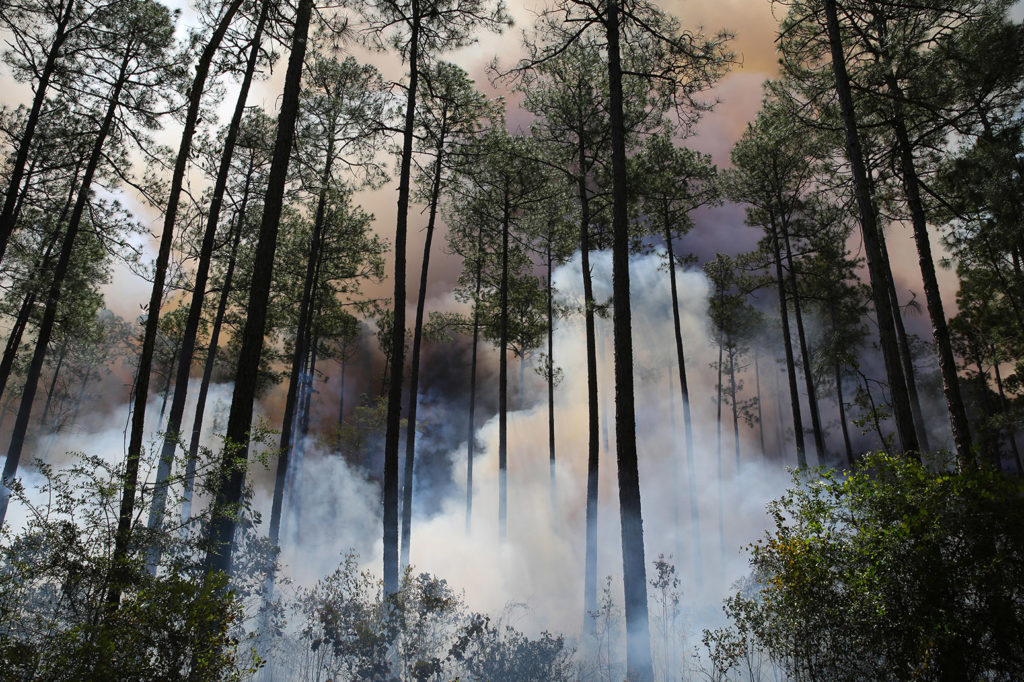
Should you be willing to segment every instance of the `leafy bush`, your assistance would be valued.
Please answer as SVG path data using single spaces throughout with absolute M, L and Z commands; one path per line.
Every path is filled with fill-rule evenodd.
M 20 490 L 15 491 L 31 513 L 26 527 L 11 537 L 6 529 L 0 549 L 0 680 L 221 680 L 240 679 L 258 663 L 253 659 L 237 663 L 241 604 L 223 576 L 204 577 L 196 537 L 174 529 L 163 532 L 168 537 L 154 538 L 143 526 L 132 531 L 137 543 L 129 562 L 129 581 L 117 610 L 107 606 L 106 595 L 112 573 L 111 557 L 118 516 L 120 475 L 100 458 L 78 455 L 72 466 L 58 471 L 45 464 L 37 464 L 45 482 L 38 488 L 44 504 L 33 506 Z M 142 553 L 152 540 L 160 540 L 168 551 L 159 577 L 153 577 L 144 569 Z
M 399 591 L 385 599 L 380 581 L 369 572 L 359 571 L 356 555 L 348 554 L 336 570 L 310 589 L 301 591 L 292 606 L 301 621 L 297 642 L 287 641 L 276 646 L 270 664 L 283 671 L 297 672 L 300 680 L 480 680 L 516 682 L 574 680 L 573 652 L 562 637 L 545 633 L 533 640 L 508 625 L 492 624 L 489 617 L 468 611 L 461 596 L 447 582 L 430 575 L 406 570 Z
M 765 650 L 775 662 L 799 679 L 821 680 L 954 679 L 1024 679 L 1024 513 L 1021 484 L 986 469 L 956 473 L 935 472 L 906 460 L 879 454 L 868 456 L 855 472 L 845 476 L 825 471 L 809 475 L 769 507 L 775 528 L 750 548 L 755 586 L 728 599 L 725 607 L 734 624 L 728 631 L 705 632 L 705 641 L 721 673 L 740 666 L 752 648 Z

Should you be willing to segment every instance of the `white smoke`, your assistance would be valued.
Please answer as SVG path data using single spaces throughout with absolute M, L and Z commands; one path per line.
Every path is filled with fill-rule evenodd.
M 466 442 L 450 452 L 452 480 L 438 514 L 413 517 L 410 559 L 415 569 L 440 576 L 464 591 L 470 608 L 497 615 L 510 602 L 526 603 L 530 615 L 517 625 L 529 633 L 552 629 L 577 638 L 583 622 L 584 519 L 587 445 L 586 358 L 582 317 L 559 320 L 555 334 L 555 362 L 565 374 L 556 391 L 557 517 L 550 506 L 546 388 L 539 378 L 528 372 L 527 408 L 509 413 L 508 536 L 504 544 L 497 539 L 498 416 L 477 427 L 478 449 L 474 464 L 472 532 L 465 530 Z M 668 277 L 657 255 L 634 258 L 631 268 L 640 471 L 647 565 L 662 554 L 675 556 L 692 635 L 720 612 L 721 600 L 748 568 L 741 547 L 762 535 L 768 522 L 764 505 L 783 491 L 790 479 L 779 463 L 764 463 L 756 431 L 740 423 L 742 470 L 736 471 L 731 419 L 723 412 L 721 541 L 714 369 L 718 349 L 709 339 L 707 313 L 708 282 L 701 272 L 680 272 L 677 276 L 693 418 L 703 581 L 698 585 L 691 518 Z M 285 540 L 283 573 L 303 585 L 332 570 L 347 547 L 357 548 L 366 569 L 381 574 L 380 492 L 338 458 L 309 452 L 300 485 L 303 536 Z M 616 596 L 621 601 L 621 550 L 614 441 L 611 321 L 599 321 L 599 383 L 602 431 L 609 434 L 611 449 L 601 448 L 598 575 L 614 575 Z M 562 305 L 582 301 L 579 255 L 556 271 L 554 279 Z M 611 295 L 611 254 L 597 252 L 591 257 L 596 297 L 602 301 Z

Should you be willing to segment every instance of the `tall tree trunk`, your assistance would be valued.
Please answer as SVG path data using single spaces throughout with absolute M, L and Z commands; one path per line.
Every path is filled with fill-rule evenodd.
M 844 447 L 848 466 L 852 469 L 854 465 L 854 454 L 852 448 L 848 430 L 842 384 L 843 379 L 840 362 L 837 354 L 833 351 L 833 378 L 836 385 L 836 398 L 839 415 L 840 424 L 844 443 Z M 830 301 L 829 308 L 830 319 L 833 330 L 837 329 L 837 314 L 835 301 Z
M 1004 416 L 1009 419 L 1006 429 L 1008 438 L 1014 458 L 1018 477 L 1024 475 L 1024 469 L 1016 439 L 1014 424 L 1008 402 L 1006 397 L 1000 372 L 998 360 L 993 357 L 993 369 L 1000 400 L 1001 410 Z
M 162 396 L 161 407 L 158 421 L 162 421 L 165 411 L 172 384 L 172 378 L 175 373 L 175 369 L 177 366 L 177 358 L 172 358 L 171 363 L 166 374 L 164 386 L 161 392 Z M 164 480 L 166 480 L 167 475 L 165 475 Z
M 928 232 L 925 211 L 920 195 L 919 181 L 912 149 L 905 123 L 902 107 L 903 93 L 893 74 L 887 71 L 886 79 L 892 97 L 893 117 L 892 124 L 898 147 L 903 184 L 911 217 L 928 312 L 931 319 L 933 335 L 936 347 L 953 438 L 960 467 L 968 467 L 976 465 L 971 450 L 971 440 L 968 422 L 961 395 L 958 376 L 947 324 L 935 271 Z
M 75 0 L 68 0 L 62 10 L 54 31 L 53 41 L 48 50 L 36 84 L 32 104 L 26 119 L 25 128 L 21 135 L 10 172 L 3 206 L 0 212 L 0 263 L 3 260 L 10 237 L 16 225 L 16 205 L 21 193 L 21 184 L 25 176 L 25 169 L 36 129 L 46 97 L 50 80 L 57 66 L 61 51 L 68 37 L 70 22 L 74 12 Z
M 777 460 L 781 461 L 784 456 L 785 437 L 784 432 L 784 414 L 782 405 L 784 401 L 779 382 L 779 376 L 780 372 L 777 368 L 773 375 L 773 394 L 776 398 L 775 402 L 776 407 L 775 452 Z
M 508 299 L 508 266 L 509 236 L 511 215 L 508 186 L 506 187 L 503 202 L 500 301 L 499 342 L 499 479 L 498 502 L 498 529 L 499 541 L 504 542 L 507 535 L 507 422 L 508 402 L 507 398 L 508 388 L 508 330 L 509 322 Z
M 776 283 L 779 296 L 780 315 L 784 344 L 786 366 L 791 404 L 798 466 L 802 468 L 807 466 L 803 427 L 797 382 L 794 355 L 788 313 L 788 305 L 785 282 L 783 271 L 779 232 L 774 215 L 771 215 L 771 236 L 774 255 L 776 275 Z
M 280 534 L 286 485 L 290 478 L 294 481 L 294 473 L 288 471 L 295 441 L 294 434 L 297 425 L 304 374 L 303 369 L 309 357 L 310 332 L 313 315 L 313 302 L 322 251 L 323 232 L 326 214 L 328 193 L 335 153 L 335 139 L 333 134 L 328 142 L 324 166 L 320 172 L 320 184 L 306 269 L 303 282 L 302 297 L 300 304 L 280 437 L 269 529 L 269 541 L 276 552 L 280 547 Z M 265 599 L 269 600 L 273 587 L 275 573 L 272 568 L 267 578 Z
M 269 2 L 263 2 L 253 35 L 253 44 L 247 59 L 246 68 L 227 133 L 211 200 L 196 270 L 191 301 L 179 352 L 174 394 L 164 436 L 148 523 L 149 530 L 158 531 L 163 522 L 167 495 L 167 484 L 172 468 L 175 451 L 182 438 L 181 427 L 188 390 L 189 380 L 205 295 L 223 198 L 245 105 L 259 53 L 261 38 L 269 7 Z M 211 45 L 215 50 L 239 4 L 233 1 L 217 30 L 207 47 L 203 57 L 209 54 L 212 59 Z M 161 556 L 160 543 L 153 543 L 147 551 L 147 570 L 154 575 Z M 187 152 L 184 136 L 181 148 Z
M 598 611 L 597 542 L 600 448 L 597 358 L 595 320 L 595 305 L 590 258 L 590 206 L 585 174 L 586 160 L 582 133 L 577 141 L 581 172 L 578 180 L 578 189 L 581 213 L 580 232 L 581 266 L 583 281 L 587 371 L 588 433 L 588 454 L 586 500 L 586 507 L 583 634 L 585 641 L 596 635 L 595 615 Z
M 717 475 L 718 505 L 718 526 L 720 545 L 720 562 L 724 563 L 724 508 L 723 501 L 724 497 L 723 482 L 722 450 L 723 446 L 722 421 L 723 387 L 722 383 L 723 373 L 722 369 L 723 363 L 723 342 L 719 340 L 719 349 L 717 367 L 716 400 L 716 453 Z
M 695 577 L 698 588 L 703 585 L 703 564 L 698 501 L 697 497 L 693 433 L 687 375 L 686 374 L 684 349 L 681 328 L 673 239 L 669 223 L 667 206 L 664 206 L 665 237 L 668 256 L 670 285 L 675 341 L 683 416 L 688 478 L 688 489 Z
M 56 317 L 58 303 L 70 264 L 75 241 L 87 205 L 93 179 L 101 159 L 104 145 L 112 127 L 122 91 L 125 85 L 132 52 L 127 48 L 123 57 L 118 75 L 111 90 L 107 109 L 97 133 L 81 183 L 77 199 L 62 240 L 59 254 L 45 301 L 44 313 L 38 329 L 33 355 L 27 374 L 0 484 L 0 529 L 4 522 L 11 492 L 7 485 L 7 481 L 12 481 L 17 473 L 39 380 Z
M 134 404 L 117 531 L 112 557 L 114 576 L 107 595 L 107 603 L 112 608 L 117 608 L 126 575 L 121 566 L 127 559 L 145 428 L 145 417 L 151 370 L 160 312 L 182 186 L 191 151 L 193 137 L 198 123 L 202 96 L 214 57 L 242 0 L 232 0 L 223 4 L 224 12 L 216 28 L 202 52 L 196 66 L 196 73 L 189 90 L 187 110 L 177 156 L 170 183 L 170 193 L 164 217 L 163 229 L 154 271 L 154 276 L 138 369 Z M 162 454 L 160 466 L 168 468 L 164 481 L 169 473 L 170 463 Z M 185 387 L 187 391 L 188 367 L 184 367 Z M 181 363 L 190 366 L 191 355 Z M 171 449 L 171 461 L 173 457 L 173 443 Z
M 758 415 L 759 435 L 760 448 L 762 457 L 766 455 L 766 447 L 764 433 L 763 418 L 762 401 L 759 372 L 759 351 L 755 349 L 754 354 L 755 384 Z
M 37 301 L 38 287 L 32 287 L 25 298 L 9 334 L 2 359 L 0 363 L 0 397 L 4 394 L 26 328 Z M 60 234 L 55 231 L 47 241 L 44 252 L 33 264 L 33 272 L 44 272 L 50 269 L 53 250 L 60 241 Z M 60 213 L 55 222 L 57 226 L 63 224 L 74 204 L 76 196 L 75 189 L 80 163 L 77 163 L 69 185 L 69 189 Z M 18 215 L 15 211 L 15 220 Z
M 301 544 L 302 532 L 302 526 L 301 515 L 303 507 L 301 503 L 302 474 L 307 445 L 311 415 L 311 403 L 314 390 L 319 341 L 318 337 L 313 336 L 309 344 L 308 362 L 304 377 L 301 402 L 298 418 L 298 437 L 294 445 L 294 463 L 292 469 L 291 484 L 288 491 L 288 502 L 291 512 L 295 529 L 294 541 L 297 545 Z
M 69 341 L 69 337 L 65 337 L 58 352 L 56 364 L 47 393 L 43 411 L 40 420 L 40 426 L 45 428 L 47 419 L 49 415 L 52 403 L 54 393 L 59 375 L 64 362 L 65 356 Z
M 432 180 L 428 220 L 423 251 L 411 356 L 410 379 L 407 414 L 406 448 L 404 468 L 404 482 L 402 515 L 400 567 L 404 570 L 409 564 L 416 436 L 416 424 L 422 331 L 427 287 L 430 252 L 440 194 L 443 154 L 445 136 L 442 130 L 438 143 L 438 156 L 435 162 L 434 174 Z
M 620 30 L 618 0 L 609 0 L 606 7 L 606 24 L 610 104 L 609 112 L 612 144 L 613 216 L 613 296 L 614 314 L 616 437 L 624 584 L 624 604 L 627 632 L 627 675 L 637 682 L 651 682 L 653 678 L 648 612 L 646 568 L 643 537 L 642 510 L 639 482 L 634 401 L 633 350 L 631 332 L 629 261 L 629 234 L 627 196 L 627 179 L 622 79 L 619 45 Z
M 197 399 L 190 440 L 183 487 L 183 499 L 181 511 L 181 520 L 183 526 L 189 522 L 190 518 L 199 447 L 209 388 L 216 360 L 219 343 L 219 338 L 232 288 L 233 275 L 248 201 L 253 168 L 250 164 L 234 229 L 228 263 L 212 328 L 204 368 Z
M 554 394 L 555 372 L 553 337 L 553 297 L 552 274 L 553 267 L 552 254 L 552 242 L 554 238 L 553 230 L 549 229 L 547 244 L 547 276 L 546 281 L 547 301 L 548 365 L 546 369 L 547 378 L 548 408 L 549 471 L 551 516 L 554 530 L 558 530 L 557 521 L 558 512 L 557 501 L 556 476 L 556 444 Z
M 91 380 L 93 371 L 95 367 L 95 362 L 90 362 L 87 366 L 86 371 L 84 375 L 77 395 L 75 399 L 72 413 L 66 428 L 69 432 L 73 428 L 77 421 L 89 381 Z M 2 419 L 0 419 L 0 424 L 2 424 Z
M 399 178 L 399 190 L 394 251 L 395 262 L 393 303 L 394 311 L 391 334 L 390 381 L 388 388 L 387 416 L 384 461 L 383 522 L 383 561 L 384 595 L 392 595 L 398 590 L 399 580 L 398 459 L 404 362 L 406 287 L 406 249 L 412 151 L 415 128 L 415 104 L 418 84 L 420 15 L 419 0 L 410 0 L 411 34 L 408 46 L 409 75 Z
M 222 572 L 230 575 L 232 564 L 232 545 L 236 524 L 237 506 L 240 502 L 247 463 L 249 438 L 259 365 L 263 347 L 267 310 L 278 231 L 298 109 L 302 69 L 313 2 L 309 0 L 300 0 L 295 17 L 291 54 L 288 62 L 275 142 L 264 206 L 259 239 L 254 257 L 246 323 L 242 335 L 233 396 L 228 421 L 220 478 L 213 503 L 214 515 L 208 527 L 209 548 L 205 565 L 207 573 Z
M 729 355 L 730 391 L 734 436 L 735 456 L 736 472 L 738 477 L 740 470 L 740 445 L 738 419 L 737 389 L 735 376 L 736 348 L 730 348 Z
M 805 381 L 813 434 L 819 464 L 824 464 L 826 456 L 823 433 L 820 419 L 812 364 L 805 333 L 798 286 L 792 253 L 792 249 L 788 227 L 788 220 L 784 214 L 780 220 L 780 225 L 784 242 L 788 271 L 788 277 L 791 291 L 790 295 L 792 300 Z
M 897 292 L 887 250 L 887 244 L 884 231 L 879 231 L 879 243 L 880 251 L 883 261 L 883 271 L 892 308 L 894 326 L 907 387 L 907 393 L 914 422 L 919 445 L 923 453 L 931 450 L 919 398 L 916 379 L 916 372 Z
M 467 450 L 466 518 L 466 535 L 470 534 L 472 526 L 473 478 L 473 465 L 475 445 L 475 415 L 477 379 L 477 360 L 480 325 L 479 320 L 479 307 L 482 279 L 482 249 L 483 229 L 482 224 L 478 229 L 473 316 L 473 336 L 471 358 Z
M 845 132 L 847 153 L 852 172 L 870 278 L 872 296 L 878 321 L 879 335 L 888 380 L 892 394 L 893 413 L 902 450 L 910 457 L 919 459 L 919 447 L 892 324 L 893 312 L 886 288 L 879 243 L 879 232 L 866 174 L 856 117 L 844 55 L 835 0 L 823 0 L 837 93 Z

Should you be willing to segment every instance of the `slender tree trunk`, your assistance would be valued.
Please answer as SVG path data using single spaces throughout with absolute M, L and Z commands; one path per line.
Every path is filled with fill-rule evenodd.
M 148 524 L 150 531 L 157 531 L 163 523 L 167 494 L 167 482 L 171 473 L 175 451 L 182 438 L 181 427 L 188 390 L 189 380 L 215 242 L 221 207 L 246 100 L 258 58 L 262 33 L 270 3 L 263 2 L 254 32 L 252 48 L 248 56 L 245 71 L 227 133 L 212 196 L 196 270 L 191 301 L 181 344 L 177 357 L 177 372 L 170 414 L 166 425 Z M 213 37 L 203 53 L 211 58 L 240 3 L 232 2 Z M 155 542 L 147 550 L 147 570 L 154 575 L 163 549 Z M 193 87 L 202 89 L 198 74 L 204 67 L 201 61 Z M 188 156 L 186 142 L 183 136 L 182 149 Z
M 674 332 L 683 416 L 688 478 L 688 488 L 695 576 L 698 589 L 703 585 L 703 566 L 699 511 L 696 485 L 695 458 L 691 412 L 679 307 L 673 240 L 668 218 L 667 205 L 664 209 L 665 237 L 668 256 L 670 287 L 672 304 Z
M 340 429 L 343 425 L 345 401 L 345 389 L 346 369 L 347 361 L 345 356 L 343 355 L 340 362 L 340 379 L 339 402 L 338 417 L 337 424 Z
M 600 448 L 595 306 L 590 258 L 590 205 L 584 170 L 587 165 L 582 133 L 577 141 L 581 172 L 578 181 L 578 189 L 581 212 L 580 233 L 581 267 L 583 279 L 587 374 L 588 426 L 588 457 L 586 499 L 586 508 L 583 634 L 585 642 L 596 635 L 596 614 L 598 610 L 597 542 Z
M 69 339 L 65 337 L 58 352 L 57 361 L 50 384 L 48 389 L 43 411 L 40 420 L 40 426 L 45 428 L 47 419 L 49 415 L 52 403 L 53 396 L 62 366 L 64 361 Z
M 109 97 L 108 106 L 98 130 L 82 180 L 78 195 L 62 241 L 58 258 L 45 301 L 44 313 L 38 329 L 33 355 L 27 374 L 0 484 L 0 529 L 4 522 L 11 492 L 6 483 L 16 476 L 39 380 L 56 318 L 57 306 L 69 267 L 75 241 L 89 198 L 92 181 L 102 157 L 103 146 L 112 127 L 122 91 L 126 83 L 128 69 L 132 54 L 130 49 L 125 51 L 118 74 Z
M 718 526 L 720 545 L 720 562 L 724 564 L 724 504 L 722 453 L 723 445 L 722 421 L 723 388 L 722 383 L 723 373 L 722 369 L 724 344 L 720 339 L 717 367 L 716 400 L 716 452 L 717 474 L 718 504 Z
M 313 2 L 309 0 L 300 0 L 295 17 L 291 54 L 289 58 L 278 120 L 277 133 L 266 192 L 260 233 L 253 264 L 247 317 L 242 336 L 219 482 L 213 503 L 214 515 L 208 529 L 209 548 L 205 571 L 231 573 L 232 561 L 232 545 L 236 524 L 237 506 L 240 502 L 247 463 L 249 437 L 259 364 L 263 347 L 267 310 L 279 222 L 283 207 L 283 198 L 298 109 L 302 69 Z
M 158 421 L 162 421 L 165 411 L 172 384 L 172 378 L 175 373 L 175 369 L 177 366 L 177 362 L 176 358 L 172 358 L 171 363 L 168 368 L 167 374 L 165 378 L 164 386 L 161 392 L 162 395 L 161 408 Z M 168 473 L 164 478 L 165 482 L 169 471 Z
M 4 395 L 7 383 L 11 375 L 26 327 L 36 302 L 36 291 L 33 289 L 28 292 L 24 300 L 9 334 L 2 359 L 0 363 L 0 396 Z M 46 258 L 42 263 L 46 263 L 50 259 Z
M 1007 426 L 1007 435 L 1014 458 L 1018 477 L 1024 475 L 1024 469 L 1016 439 L 1014 424 L 1008 402 L 1006 397 L 1000 372 L 998 360 L 993 357 L 993 369 L 1000 400 L 1001 410 L 1004 416 L 1009 419 Z
M 736 352 L 734 348 L 731 348 L 729 354 L 730 391 L 734 436 L 735 456 L 736 472 L 738 477 L 740 469 L 740 446 L 738 420 L 737 389 L 735 375 Z
M 802 468 L 807 466 L 803 427 L 797 383 L 794 355 L 788 313 L 788 305 L 785 282 L 783 272 L 780 242 L 775 217 L 771 215 L 771 236 L 775 260 L 776 282 L 779 295 L 780 316 L 783 335 L 786 365 L 792 411 L 798 467 Z
M 845 131 L 847 154 L 852 172 L 870 278 L 872 296 L 878 321 L 879 334 L 887 376 L 892 394 L 893 412 L 902 449 L 908 456 L 919 459 L 919 448 L 892 323 L 893 311 L 886 291 L 879 241 L 879 231 L 866 175 L 855 111 L 845 61 L 835 0 L 823 0 L 838 98 Z
M 409 565 L 416 437 L 416 426 L 421 346 L 431 244 L 435 225 L 441 185 L 441 175 L 445 138 L 444 131 L 440 132 L 438 146 L 439 151 L 435 163 L 434 174 L 432 180 L 428 219 L 422 260 L 411 356 L 410 380 L 408 400 L 402 517 L 400 566 L 402 570 Z
M 613 284 L 615 367 L 616 447 L 618 474 L 624 583 L 624 604 L 627 632 L 627 675 L 637 682 L 651 682 L 653 678 L 648 611 L 646 567 L 643 537 L 642 510 L 639 482 L 634 401 L 633 352 L 631 333 L 628 208 L 626 204 L 627 184 L 622 78 L 619 48 L 619 0 L 609 0 L 606 7 L 606 24 L 610 104 L 610 122 L 612 146 L 613 212 L 614 243 L 613 248 Z
M 26 295 L 21 307 L 9 334 L 2 360 L 0 360 L 0 397 L 4 394 L 26 328 L 37 301 L 37 288 L 33 287 Z M 51 237 L 47 240 L 44 252 L 33 264 L 33 270 L 38 273 L 50 269 L 53 250 L 60 240 L 60 235 L 55 231 Z M 63 224 L 74 204 L 76 196 L 75 190 L 78 173 L 80 165 L 76 165 L 75 171 L 69 184 L 68 193 L 61 211 L 55 222 L 58 226 Z
M 25 170 L 36 129 L 46 97 L 50 80 L 57 66 L 61 52 L 68 37 L 70 21 L 73 15 L 76 0 L 68 0 L 54 29 L 53 41 L 48 50 L 35 89 L 33 101 L 26 120 L 25 128 L 21 135 L 10 172 L 3 206 L 0 212 L 0 261 L 3 260 L 10 237 L 16 225 L 16 205 L 21 193 L 21 184 L 25 176 Z
M 472 526 L 473 477 L 473 467 L 475 444 L 475 413 L 477 380 L 477 360 L 479 336 L 479 307 L 482 279 L 482 249 L 483 229 L 482 225 L 478 228 L 473 316 L 473 336 L 471 358 L 467 450 L 466 518 L 466 535 L 470 534 Z
M 253 168 L 251 164 L 246 179 L 232 239 L 232 243 L 219 301 L 212 329 L 196 404 L 187 459 L 183 488 L 183 499 L 181 511 L 182 526 L 189 522 L 191 510 L 200 441 L 210 383 L 215 365 L 219 343 L 219 337 L 232 287 L 232 282 L 253 172 Z
M 301 516 L 303 506 L 301 502 L 302 476 L 311 416 L 311 403 L 314 390 L 319 340 L 315 335 L 311 340 L 307 370 L 304 374 L 303 395 L 299 412 L 298 427 L 298 437 L 294 445 L 294 461 L 288 503 L 292 514 L 295 531 L 295 545 L 300 545 L 302 541 L 302 525 Z
M 507 422 L 508 402 L 507 398 L 508 388 L 508 330 L 509 322 L 508 299 L 508 266 L 509 237 L 511 214 L 509 199 L 509 191 L 506 186 L 503 204 L 500 301 L 499 356 L 499 479 L 498 502 L 498 527 L 499 541 L 504 542 L 507 535 Z
M 391 335 L 390 382 L 388 386 L 388 394 L 384 465 L 383 518 L 383 559 L 384 595 L 396 593 L 399 584 L 398 455 L 400 431 L 402 387 L 404 364 L 406 287 L 406 249 L 412 151 L 415 128 L 415 104 L 418 84 L 420 13 L 419 0 L 411 0 L 411 34 L 408 46 L 409 77 L 399 178 L 399 190 L 394 251 L 395 262 L 393 303 L 394 311 Z
M 86 389 L 91 378 L 95 366 L 95 362 L 90 362 L 87 366 L 79 391 L 75 399 L 73 410 L 67 426 L 67 430 L 71 431 L 77 421 L 84 398 Z M 0 419 L 0 424 L 2 424 L 2 419 Z
M 902 178 L 914 232 L 927 307 L 931 320 L 953 438 L 960 467 L 968 467 L 975 465 L 968 422 L 961 395 L 958 376 L 932 255 L 925 211 L 920 195 L 918 176 L 902 109 L 903 94 L 893 74 L 887 71 L 886 78 L 892 96 L 893 116 L 892 125 L 898 146 Z
M 112 558 L 115 573 L 106 598 L 110 608 L 117 608 L 126 575 L 120 565 L 126 561 L 135 507 L 135 498 L 144 436 L 146 407 L 149 389 L 150 376 L 167 268 L 173 243 L 173 236 L 183 182 L 191 151 L 193 137 L 198 123 L 202 96 L 214 57 L 242 0 L 232 0 L 224 5 L 224 13 L 200 56 L 189 92 L 189 100 L 177 157 L 170 183 L 170 193 L 164 217 L 163 230 L 155 266 L 154 277 L 138 368 L 134 405 L 117 531 Z M 160 466 L 166 467 L 165 480 L 169 474 L 173 453 L 173 444 L 169 462 L 162 454 Z M 189 366 L 192 354 L 182 364 Z M 188 368 L 184 367 L 186 389 Z
M 785 439 L 784 432 L 784 414 L 782 406 L 784 401 L 781 389 L 779 383 L 779 372 L 777 368 L 773 376 L 773 393 L 776 398 L 776 426 L 775 433 L 776 457 L 780 462 L 784 456 Z
M 313 302 L 322 250 L 323 232 L 326 214 L 328 193 L 335 151 L 335 139 L 333 134 L 328 142 L 325 163 L 320 172 L 320 186 L 302 292 L 281 430 L 269 529 L 269 539 L 275 550 L 279 550 L 284 497 L 287 482 L 294 479 L 294 473 L 288 470 L 295 442 L 294 433 L 298 424 L 298 412 L 297 407 L 301 408 L 302 383 L 304 376 L 303 368 L 309 357 L 310 332 L 313 313 Z M 267 599 L 269 599 L 275 578 L 273 569 L 267 579 Z
M 836 398 L 839 415 L 840 424 L 843 437 L 845 452 L 848 466 L 852 469 L 854 465 L 854 454 L 852 448 L 848 430 L 842 384 L 843 379 L 840 362 L 837 355 L 833 352 L 833 376 L 836 387 Z M 834 301 L 829 304 L 829 310 L 832 327 L 835 330 L 837 326 L 837 315 Z
M 785 249 L 788 271 L 788 275 L 799 343 L 812 426 L 812 430 L 819 463 L 824 465 L 826 454 L 813 373 L 813 366 L 807 344 L 800 302 L 800 298 L 793 258 L 787 218 L 781 215 L 780 223 Z
M 558 530 L 557 521 L 558 514 L 556 480 L 556 444 L 554 394 L 555 372 L 553 337 L 553 297 L 552 274 L 553 267 L 552 252 L 553 230 L 549 230 L 547 245 L 547 275 L 546 284 L 547 296 L 548 366 L 546 370 L 547 377 L 548 407 L 549 472 L 551 516 L 554 529 Z
M 754 355 L 755 383 L 758 415 L 759 435 L 760 449 L 763 457 L 766 453 L 766 447 L 764 433 L 763 419 L 762 400 L 759 373 L 759 352 L 755 348 Z
M 892 308 L 894 327 L 907 386 L 907 393 L 920 447 L 923 452 L 927 452 L 931 450 L 919 398 L 913 357 L 904 323 L 887 250 L 887 245 L 884 231 L 879 231 L 879 243 L 880 251 L 883 261 L 883 271 Z

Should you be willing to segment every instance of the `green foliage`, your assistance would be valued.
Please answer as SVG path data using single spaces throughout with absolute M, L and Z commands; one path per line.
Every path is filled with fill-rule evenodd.
M 241 602 L 222 574 L 203 579 L 194 545 L 173 541 L 176 551 L 158 578 L 148 575 L 138 554 L 129 557 L 131 580 L 118 609 L 111 609 L 104 598 L 113 567 L 110 558 L 116 528 L 120 473 L 99 458 L 80 455 L 70 467 L 58 470 L 39 463 L 44 480 L 35 498 L 46 502 L 33 506 L 20 489 L 16 492 L 31 513 L 24 528 L 12 536 L 7 529 L 0 547 L 0 679 L 35 680 L 239 680 L 257 664 L 257 660 L 239 662 Z
M 347 554 L 335 571 L 308 590 L 301 591 L 292 608 L 302 618 L 297 641 L 284 640 L 279 647 L 284 655 L 274 660 L 303 679 L 368 680 L 424 680 L 553 681 L 574 679 L 572 654 L 563 637 L 544 632 L 535 640 L 507 625 L 491 623 L 490 617 L 468 611 L 461 595 L 445 581 L 425 573 L 416 574 L 407 569 L 397 592 L 384 598 L 381 583 L 371 573 L 359 570 L 356 554 Z
M 857 680 L 916 679 L 1020 679 L 1024 672 L 1024 656 L 1018 646 L 1024 636 L 1024 514 L 1021 483 L 985 469 L 951 474 L 880 453 L 867 456 L 852 474 L 826 471 L 798 474 L 797 485 L 769 506 L 775 528 L 749 549 L 757 587 L 728 599 L 724 608 L 733 621 L 730 632 L 706 633 L 705 640 L 729 643 L 734 653 L 722 656 L 718 665 L 726 671 L 753 647 L 763 648 L 777 663 L 799 679 Z

